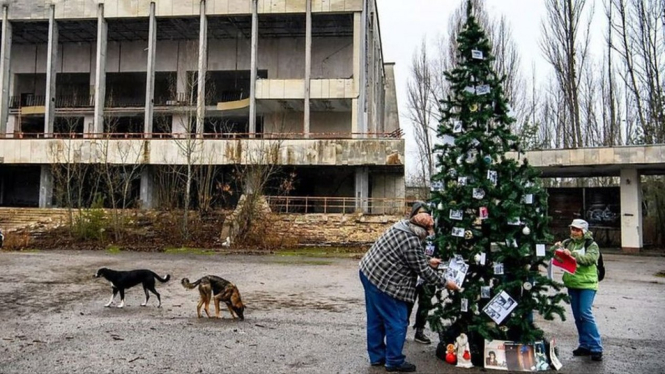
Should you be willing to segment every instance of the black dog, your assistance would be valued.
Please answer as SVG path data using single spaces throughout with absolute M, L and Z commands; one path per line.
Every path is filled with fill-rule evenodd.
M 155 294 L 158 299 L 159 303 L 158 307 L 161 307 L 161 300 L 160 295 L 155 289 L 155 278 L 164 283 L 170 279 L 170 275 L 167 274 L 164 278 L 160 278 L 157 274 L 150 270 L 145 269 L 126 271 L 117 271 L 105 268 L 100 268 L 95 275 L 95 277 L 103 277 L 111 283 L 113 293 L 109 302 L 104 306 L 108 307 L 112 304 L 115 297 L 118 292 L 120 293 L 121 301 L 117 308 L 124 308 L 124 290 L 142 283 L 146 298 L 145 301 L 141 306 L 146 306 L 149 298 L 148 290 Z

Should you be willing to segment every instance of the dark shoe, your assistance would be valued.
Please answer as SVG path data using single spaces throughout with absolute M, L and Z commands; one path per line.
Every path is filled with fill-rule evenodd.
M 587 356 L 591 355 L 591 353 L 589 349 L 581 347 L 576 348 L 578 349 L 573 350 L 573 352 L 572 352 L 574 356 Z
M 380 366 L 384 366 L 385 364 L 385 360 L 380 360 L 376 362 L 371 362 L 370 365 L 373 366 L 377 367 Z
M 601 361 L 603 360 L 603 356 L 602 352 L 591 352 L 591 360 L 596 361 Z
M 417 367 L 413 364 L 409 363 L 405 361 L 399 366 L 390 367 L 386 366 L 386 371 L 391 372 L 415 372 Z
M 431 340 L 425 335 L 422 329 L 417 329 L 414 337 L 414 341 L 423 344 L 431 344 Z

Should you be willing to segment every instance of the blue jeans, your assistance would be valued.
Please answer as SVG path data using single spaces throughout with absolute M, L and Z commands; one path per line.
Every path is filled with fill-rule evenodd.
M 364 287 L 367 319 L 367 348 L 371 364 L 385 361 L 386 367 L 393 367 L 402 365 L 405 361 L 405 357 L 402 353 L 408 327 L 407 312 L 407 303 L 392 297 L 381 291 L 368 280 L 362 272 L 360 272 L 360 279 Z
M 575 321 L 579 337 L 579 347 L 585 348 L 593 352 L 602 352 L 603 350 L 601 339 L 592 311 L 592 306 L 596 291 L 587 289 L 567 289 L 571 299 L 571 306 Z

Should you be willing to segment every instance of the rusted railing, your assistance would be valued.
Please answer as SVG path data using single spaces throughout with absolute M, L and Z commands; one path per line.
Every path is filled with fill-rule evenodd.
M 94 107 L 94 95 L 88 95 L 84 96 L 80 95 L 56 95 L 55 106 L 57 108 L 79 108 Z
M 353 213 L 357 211 L 362 211 L 363 205 L 367 206 L 367 214 L 378 214 L 405 215 L 409 209 L 409 205 L 414 201 L 401 198 L 366 198 L 358 201 L 359 205 L 356 205 L 357 201 L 355 197 L 319 197 L 297 196 L 266 196 L 266 200 L 274 213 L 299 213 L 303 214 L 308 213 Z
M 20 107 L 29 106 L 27 107 L 34 106 L 45 106 L 45 96 L 41 95 L 31 95 L 25 94 L 18 96 L 10 96 L 9 107 L 11 109 L 17 109 Z

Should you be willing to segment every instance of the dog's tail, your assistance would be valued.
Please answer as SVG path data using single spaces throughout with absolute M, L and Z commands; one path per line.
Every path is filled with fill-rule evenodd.
M 148 272 L 152 273 L 153 277 L 160 281 L 160 282 L 164 283 L 168 281 L 169 281 L 170 277 L 169 273 L 168 275 L 167 273 L 164 278 L 161 277 L 157 274 L 154 272 L 150 271 Z
M 190 283 L 189 279 L 188 278 L 184 278 L 181 280 L 181 284 L 187 289 L 192 289 L 199 285 L 201 282 L 203 278 L 197 280 L 193 283 Z

